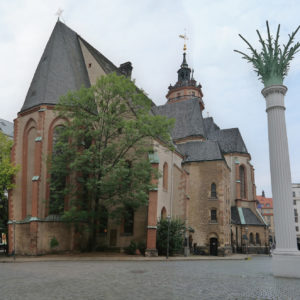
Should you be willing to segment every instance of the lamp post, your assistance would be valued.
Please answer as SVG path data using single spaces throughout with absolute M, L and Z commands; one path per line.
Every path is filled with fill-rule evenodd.
M 246 256 L 248 256 L 248 228 L 246 225 L 245 230 L 246 234 L 246 238 L 245 243 L 246 241 Z
M 168 226 L 167 235 L 167 252 L 166 259 L 168 259 L 169 255 L 169 241 L 170 227 L 170 220 L 171 218 L 169 214 L 167 217 Z
M 15 249 L 16 251 L 15 246 L 15 232 L 16 220 L 11 221 L 13 222 L 14 234 L 14 238 L 13 236 L 14 242 L 14 251 L 13 249 L 14 256 L 14 260 L 15 262 L 15 257 L 16 259 L 15 254 Z

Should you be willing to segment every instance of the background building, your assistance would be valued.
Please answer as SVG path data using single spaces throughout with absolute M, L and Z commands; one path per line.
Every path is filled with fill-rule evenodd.
M 296 230 L 297 238 L 298 249 L 300 250 L 300 225 L 298 213 L 300 212 L 300 184 L 298 183 L 293 183 L 292 186 L 292 193 L 294 209 L 295 226 Z
M 13 127 L 13 123 L 5 120 L 4 119 L 0 119 L 0 131 L 4 134 L 11 139 L 13 139 L 14 128 Z
M 269 237 L 270 243 L 274 241 L 275 233 L 274 226 L 273 207 L 273 202 L 272 198 L 269 198 L 265 197 L 265 193 L 263 190 L 261 196 L 257 196 L 258 206 L 259 210 L 260 210 L 263 217 L 266 223 L 268 224 L 269 228 Z

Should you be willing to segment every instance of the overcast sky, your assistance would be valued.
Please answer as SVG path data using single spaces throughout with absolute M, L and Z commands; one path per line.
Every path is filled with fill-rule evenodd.
M 269 20 L 273 33 L 281 23 L 281 43 L 286 42 L 288 36 L 300 23 L 300 2 L 295 0 L 272 1 L 214 0 L 167 0 L 163 1 L 147 0 L 88 0 L 82 1 L 60 0 L 13 0 L 0 2 L 0 83 L 1 95 L 0 118 L 13 121 L 22 106 L 35 70 L 57 19 L 56 13 L 59 8 L 63 9 L 62 20 L 116 65 L 130 60 L 134 66 L 133 75 L 138 86 L 144 89 L 153 101 L 158 105 L 165 104 L 168 85 L 176 83 L 177 72 L 182 60 L 183 41 L 178 37 L 186 28 L 189 39 L 188 43 L 187 60 L 190 67 L 194 68 L 194 78 L 202 84 L 205 105 L 204 116 L 212 116 L 221 129 L 239 127 L 252 160 L 256 174 L 257 195 L 264 189 L 267 196 L 271 196 L 267 128 L 267 116 L 265 110 L 265 101 L 261 93 L 263 86 L 254 73 L 251 65 L 246 63 L 233 49 L 246 51 L 246 46 L 238 36 L 241 32 L 252 44 L 259 46 L 255 29 L 259 29 L 265 37 L 266 30 L 265 21 Z M 299 153 L 300 103 L 300 52 L 292 63 L 288 77 L 284 83 L 288 88 L 286 99 L 286 114 L 292 175 L 292 182 L 300 182 L 300 157 Z M 300 40 L 300 31 L 296 39 Z

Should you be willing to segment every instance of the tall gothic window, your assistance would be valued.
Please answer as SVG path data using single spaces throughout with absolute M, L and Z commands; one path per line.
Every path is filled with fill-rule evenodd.
M 259 233 L 256 233 L 256 244 L 260 244 L 260 240 Z
M 50 182 L 50 189 L 49 210 L 49 214 L 61 214 L 64 210 L 65 193 L 64 192 L 66 184 L 66 176 L 63 170 L 57 170 L 56 172 L 52 172 Z M 63 152 L 63 148 L 58 146 L 59 136 L 64 127 L 63 125 L 58 125 L 53 129 L 52 150 L 52 157 L 57 160 L 61 159 L 61 156 Z
M 211 185 L 211 198 L 217 198 L 217 194 L 216 185 L 217 184 L 213 183 Z
M 165 162 L 163 166 L 163 188 L 166 192 L 168 189 L 168 164 Z
M 251 231 L 249 238 L 249 242 L 250 244 L 254 244 L 254 237 L 252 232 Z
M 102 233 L 107 233 L 108 221 L 108 212 L 105 206 L 101 205 L 100 207 L 99 214 L 99 232 Z
M 240 181 L 241 191 L 240 189 L 241 194 L 241 198 L 246 198 L 246 185 L 245 174 L 245 170 L 244 166 L 240 166 L 239 169 Z

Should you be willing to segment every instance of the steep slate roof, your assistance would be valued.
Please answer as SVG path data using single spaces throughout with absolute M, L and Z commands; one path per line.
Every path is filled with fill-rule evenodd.
M 82 86 L 89 87 L 90 83 L 79 40 L 80 39 L 91 53 L 102 68 L 107 73 L 114 71 L 118 72 L 118 68 L 76 33 L 62 22 L 57 21 L 37 68 L 30 86 L 21 111 L 26 110 L 41 104 L 57 104 L 61 96 L 67 94 L 68 91 L 75 91 L 81 88 Z
M 206 161 L 219 160 L 223 160 L 223 156 L 221 152 L 220 148 L 217 142 L 208 140 L 206 141 L 193 141 L 181 144 L 177 144 L 177 147 L 179 150 L 184 156 L 184 162 Z
M 265 226 L 266 224 L 249 208 L 244 208 L 234 206 L 232 207 L 231 208 L 231 221 L 233 224 L 242 225 L 248 225 Z
M 0 119 L 0 131 L 4 133 L 7 136 L 11 138 L 13 138 L 14 132 L 14 124 L 11 122 L 7 121 L 3 119 Z
M 176 120 L 175 125 L 171 133 L 173 140 L 189 137 L 196 137 L 194 136 L 204 137 L 206 136 L 202 114 L 200 109 L 199 100 L 195 98 L 187 100 L 181 102 L 169 103 L 161 106 L 153 107 L 152 110 L 155 114 L 163 115 L 169 118 L 175 118 Z
M 234 152 L 247 154 L 248 152 L 242 137 L 238 128 L 225 129 L 221 130 L 216 130 L 214 131 L 210 129 L 208 132 L 208 139 L 218 141 L 218 144 L 219 143 L 223 153 L 234 153 Z

